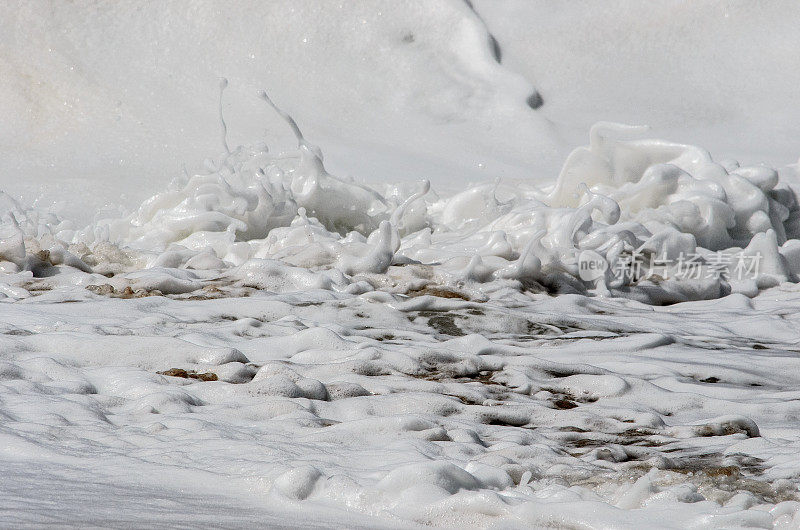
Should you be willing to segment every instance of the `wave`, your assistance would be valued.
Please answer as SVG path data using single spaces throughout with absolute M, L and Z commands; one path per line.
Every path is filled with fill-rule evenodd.
M 99 218 L 81 230 L 49 213 L 24 208 L 5 195 L 0 255 L 4 272 L 54 276 L 64 266 L 104 277 L 149 269 L 208 270 L 243 283 L 256 277 L 297 277 L 286 270 L 305 269 L 303 274 L 328 278 L 312 284 L 334 289 L 418 289 L 429 285 L 450 286 L 482 297 L 532 291 L 587 293 L 632 297 L 652 304 L 714 298 L 738 291 L 753 296 L 761 289 L 797 279 L 800 272 L 798 195 L 775 168 L 716 161 L 701 147 L 640 138 L 643 128 L 600 122 L 591 129 L 589 145 L 573 150 L 552 185 L 497 182 L 472 186 L 453 196 L 439 199 L 425 180 L 415 187 L 389 185 L 383 193 L 368 186 L 334 176 L 326 170 L 320 149 L 307 141 L 291 117 L 273 105 L 266 93 L 261 96 L 283 117 L 297 138 L 297 151 L 274 155 L 263 145 L 241 146 L 227 151 L 202 174 L 181 177 L 126 216 Z

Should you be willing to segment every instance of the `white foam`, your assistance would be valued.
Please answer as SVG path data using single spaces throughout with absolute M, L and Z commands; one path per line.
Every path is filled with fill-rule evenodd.
M 206 524 L 344 527 L 388 525 L 586 527 L 655 525 L 795 528 L 798 524 L 798 279 L 800 263 L 796 168 L 739 165 L 694 146 L 650 139 L 645 129 L 603 122 L 590 129 L 589 145 L 572 151 L 560 173 L 541 171 L 564 125 L 588 126 L 581 111 L 564 117 L 567 62 L 543 73 L 545 107 L 535 111 L 523 103 L 535 86 L 512 71 L 522 38 L 492 50 L 489 29 L 464 1 L 440 2 L 435 9 L 387 1 L 379 11 L 356 4 L 291 6 L 243 1 L 222 14 L 214 2 L 194 0 L 186 7 L 52 6 L 47 24 L 34 5 L 11 5 L 0 26 L 15 37 L 0 44 L 0 70 L 10 73 L 0 93 L 11 96 L 11 146 L 30 145 L 8 159 L 21 165 L 3 181 L 11 192 L 79 170 L 64 208 L 0 199 L 0 456 L 6 476 L 0 507 L 11 525 L 73 525 L 117 520 L 140 526 Z M 586 99 L 596 112 L 630 104 L 617 90 L 637 93 L 631 117 L 668 95 L 657 111 L 674 122 L 712 118 L 717 134 L 737 121 L 736 112 L 706 95 L 683 104 L 680 75 L 671 77 L 656 97 L 636 68 Z M 208 152 L 218 102 L 223 153 L 203 171 L 192 169 L 131 211 L 90 206 L 121 190 L 139 196 L 158 188 L 139 186 L 139 168 L 158 168 L 160 181 L 175 173 L 165 161 Z M 773 93 L 775 100 L 754 102 L 739 136 L 762 130 L 795 95 L 792 72 L 758 78 L 735 71 L 726 85 L 753 79 L 763 87 L 727 101 Z M 744 58 L 762 60 L 748 29 L 791 37 L 790 19 L 760 26 L 741 8 L 732 9 Z M 617 10 L 561 7 L 560 36 L 539 45 L 556 49 L 576 36 L 577 10 L 607 21 Z M 274 95 L 307 128 L 334 157 L 326 160 L 289 114 L 254 95 L 269 77 Z M 266 133 L 273 151 L 250 139 L 281 118 L 293 133 L 296 147 L 284 148 L 285 124 Z M 730 257 L 758 258 L 759 267 L 738 278 Z M 651 42 L 672 41 L 678 14 L 664 22 Z M 588 83 L 615 65 L 574 69 Z M 698 278 L 681 275 L 681 258 L 697 258 Z M 121 153 L 134 169 L 104 178 Z M 682 65 L 700 47 L 689 38 L 678 47 Z M 701 30 L 708 51 L 716 44 L 710 24 Z M 615 274 L 635 256 L 644 268 Z M 211 94 L 221 71 L 220 100 L 190 93 Z M 771 142 L 766 134 L 743 158 Z M 723 64 L 704 64 L 718 73 L 732 70 Z M 683 138 L 698 137 L 694 120 Z M 586 45 L 568 48 L 592 58 Z M 712 24 L 707 7 L 697 23 Z M 152 77 L 152 64 L 170 76 Z M 638 28 L 656 29 L 642 16 Z
M 655 140 L 629 138 L 643 134 L 641 129 L 600 122 L 591 130 L 589 146 L 575 149 L 552 186 L 481 184 L 450 197 L 436 198 L 426 181 L 416 191 L 389 186 L 386 196 L 366 185 L 334 177 L 325 168 L 320 150 L 306 141 L 293 119 L 278 108 L 298 140 L 297 152 L 275 156 L 263 148 L 241 146 L 222 156 L 209 173 L 178 179 L 168 190 L 153 196 L 127 217 L 102 219 L 76 232 L 61 220 L 15 211 L 26 220 L 20 225 L 11 209 L 4 218 L 3 259 L 15 270 L 31 270 L 39 277 L 50 266 L 72 266 L 84 271 L 118 272 L 157 267 L 215 270 L 236 280 L 280 291 L 313 287 L 343 289 L 366 275 L 387 273 L 391 266 L 414 265 L 427 268 L 427 283 L 489 292 L 508 287 L 519 290 L 540 284 L 551 290 L 632 296 L 655 303 L 719 297 L 735 291 L 753 295 L 760 289 L 796 279 L 800 261 L 793 238 L 798 236 L 798 207 L 795 191 L 779 180 L 777 170 L 765 166 L 743 167 L 732 161 L 717 163 L 701 148 Z M 391 274 L 394 288 L 419 288 L 419 271 L 398 269 Z M 579 257 L 589 255 L 600 262 L 602 272 L 590 278 L 580 276 Z M 696 256 L 702 276 L 684 277 L 677 270 L 685 256 Z M 733 257 L 758 257 L 758 267 L 734 272 Z M 707 273 L 719 257 L 728 259 L 715 276 Z M 634 259 L 640 268 L 623 273 L 623 264 Z M 279 267 L 300 267 L 308 272 L 279 271 Z M 667 263 L 661 269 L 647 268 L 658 260 Z M 24 255 L 25 236 L 30 247 Z

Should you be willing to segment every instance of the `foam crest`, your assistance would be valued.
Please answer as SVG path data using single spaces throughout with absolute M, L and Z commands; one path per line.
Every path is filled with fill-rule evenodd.
M 474 185 L 449 198 L 432 198 L 427 180 L 416 189 L 383 194 L 367 186 L 335 177 L 326 170 L 320 149 L 306 141 L 295 121 L 262 92 L 261 97 L 284 119 L 297 139 L 297 152 L 274 155 L 263 145 L 227 148 L 224 117 L 220 115 L 226 152 L 218 163 L 209 163 L 209 172 L 179 179 L 127 216 L 100 219 L 78 232 L 56 219 L 32 220 L 16 203 L 7 205 L 1 254 L 12 270 L 32 269 L 24 255 L 49 250 L 52 265 L 71 263 L 80 269 L 123 272 L 152 266 L 217 270 L 238 279 L 236 269 L 252 260 L 269 260 L 307 269 L 310 274 L 335 269 L 343 280 L 319 283 L 332 288 L 362 281 L 361 276 L 392 273 L 391 285 L 412 288 L 421 281 L 418 273 L 403 272 L 402 266 L 428 267 L 425 281 L 488 293 L 528 289 L 622 295 L 659 303 L 722 296 L 732 291 L 754 295 L 760 289 L 796 279 L 800 268 L 798 204 L 795 192 L 779 179 L 777 170 L 764 166 L 742 167 L 734 161 L 716 162 L 703 148 L 638 137 L 644 128 L 599 122 L 590 130 L 590 145 L 573 150 L 555 183 L 545 188 L 530 183 Z M 742 272 L 733 261 L 758 258 L 759 266 Z M 681 268 L 689 255 L 699 273 L 688 278 Z M 582 269 L 589 258 L 598 272 L 587 276 Z M 372 278 L 373 289 L 388 284 Z M 25 227 L 15 220 L 22 214 Z

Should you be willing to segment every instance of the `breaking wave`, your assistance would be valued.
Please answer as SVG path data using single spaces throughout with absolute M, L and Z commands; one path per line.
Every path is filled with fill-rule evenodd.
M 528 290 L 626 296 L 652 303 L 714 298 L 737 291 L 752 296 L 761 289 L 797 279 L 800 268 L 798 196 L 773 167 L 741 166 L 736 161 L 715 161 L 704 148 L 641 138 L 642 128 L 600 122 L 591 129 L 589 145 L 572 151 L 555 183 L 543 188 L 527 182 L 477 184 L 451 197 L 439 198 L 424 180 L 416 186 L 388 186 L 382 191 L 332 175 L 326 170 L 320 149 L 306 141 L 292 118 L 273 105 L 266 93 L 261 95 L 284 118 L 299 141 L 296 152 L 273 154 L 261 144 L 228 150 L 202 174 L 181 177 L 125 217 L 100 217 L 81 229 L 46 212 L 25 209 L 5 194 L 0 268 L 9 273 L 52 276 L 67 267 L 90 276 L 80 281 L 91 284 L 113 275 L 149 269 L 185 270 L 188 278 L 206 278 L 198 271 L 213 271 L 218 276 L 280 290 L 312 286 L 353 291 L 386 288 L 414 290 L 433 285 L 449 286 L 486 297 Z M 590 278 L 579 269 L 587 256 L 596 263 Z M 736 262 L 748 257 L 759 260 L 743 274 Z M 687 260 L 692 259 L 695 275 L 681 274 Z M 286 277 L 306 279 L 282 286 Z

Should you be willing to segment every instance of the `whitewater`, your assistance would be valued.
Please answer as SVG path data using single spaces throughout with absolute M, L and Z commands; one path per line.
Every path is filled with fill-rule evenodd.
M 800 524 L 798 396 L 800 221 L 796 78 L 798 39 L 788 21 L 798 8 L 788 3 L 755 9 L 718 3 L 615 6 L 552 6 L 538 2 L 234 3 L 194 0 L 185 5 L 33 2 L 3 6 L 0 72 L 4 73 L 0 186 L 0 452 L 5 474 L 0 489 L 1 525 L 12 527 L 330 527 L 797 528 Z M 734 38 L 745 33 L 772 51 L 763 57 Z M 652 45 L 645 48 L 619 38 L 620 32 Z M 666 75 L 652 65 L 660 59 L 676 71 Z M 683 135 L 690 143 L 661 139 Z

